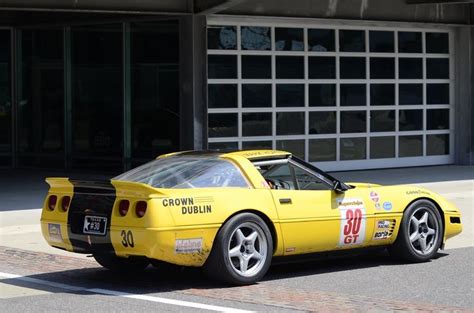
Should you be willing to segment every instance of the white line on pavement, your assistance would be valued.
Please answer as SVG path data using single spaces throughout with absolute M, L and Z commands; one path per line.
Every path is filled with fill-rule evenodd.
M 199 303 L 151 296 L 128 293 L 105 289 L 95 288 L 87 288 L 60 283 L 29 277 L 13 274 L 0 272 L 0 277 L 7 279 L 12 279 L 31 283 L 41 285 L 72 291 L 82 291 L 99 294 L 122 297 L 140 300 L 155 302 L 185 307 L 214 311 L 234 313 L 249 313 L 253 311 L 242 310 L 228 307 L 217 306 Z

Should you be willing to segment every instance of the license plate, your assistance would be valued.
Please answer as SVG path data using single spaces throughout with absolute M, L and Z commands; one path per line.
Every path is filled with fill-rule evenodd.
M 105 235 L 106 231 L 107 219 L 106 217 L 92 216 L 85 216 L 84 222 L 83 233 L 87 234 L 98 235 Z

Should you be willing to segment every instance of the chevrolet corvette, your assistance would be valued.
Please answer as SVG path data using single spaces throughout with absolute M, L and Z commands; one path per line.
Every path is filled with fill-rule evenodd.
M 168 263 L 184 266 L 202 267 L 209 277 L 237 285 L 253 284 L 264 276 L 274 258 L 374 247 L 387 248 L 394 257 L 410 262 L 422 262 L 432 259 L 447 240 L 462 231 L 461 216 L 457 208 L 438 194 L 423 188 L 410 185 L 383 186 L 369 183 L 344 183 L 288 152 L 269 150 L 227 152 L 192 151 L 167 154 L 107 181 L 87 181 L 64 178 L 46 178 L 50 188 L 44 202 L 41 219 L 42 233 L 49 245 L 72 252 L 91 254 L 100 265 L 111 270 L 124 271 L 142 270 L 150 264 L 156 265 Z

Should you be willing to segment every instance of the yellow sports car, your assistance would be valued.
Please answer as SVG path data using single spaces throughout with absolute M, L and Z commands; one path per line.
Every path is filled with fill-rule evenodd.
M 51 246 L 73 252 L 92 254 L 99 264 L 113 270 L 141 270 L 150 264 L 164 262 L 187 266 L 203 267 L 209 277 L 240 285 L 254 283 L 264 276 L 270 265 L 272 258 L 378 246 L 387 247 L 394 256 L 413 262 L 425 261 L 433 257 L 446 241 L 462 231 L 460 212 L 454 205 L 431 191 L 413 186 L 383 186 L 367 183 L 344 183 L 287 152 L 267 150 L 228 152 L 208 152 L 196 151 L 168 154 L 107 181 L 83 181 L 64 178 L 47 178 L 50 188 L 44 203 L 41 220 L 43 236 Z

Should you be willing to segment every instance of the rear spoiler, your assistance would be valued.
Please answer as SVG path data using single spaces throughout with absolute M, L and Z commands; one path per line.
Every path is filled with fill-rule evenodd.
M 104 194 L 104 195 L 113 193 L 119 197 L 148 198 L 161 197 L 166 196 L 162 189 L 158 189 L 146 184 L 136 182 L 113 180 L 101 180 L 91 181 L 70 179 L 66 177 L 51 177 L 46 179 L 46 181 L 50 187 L 49 192 L 62 193 L 68 193 L 99 194 Z

